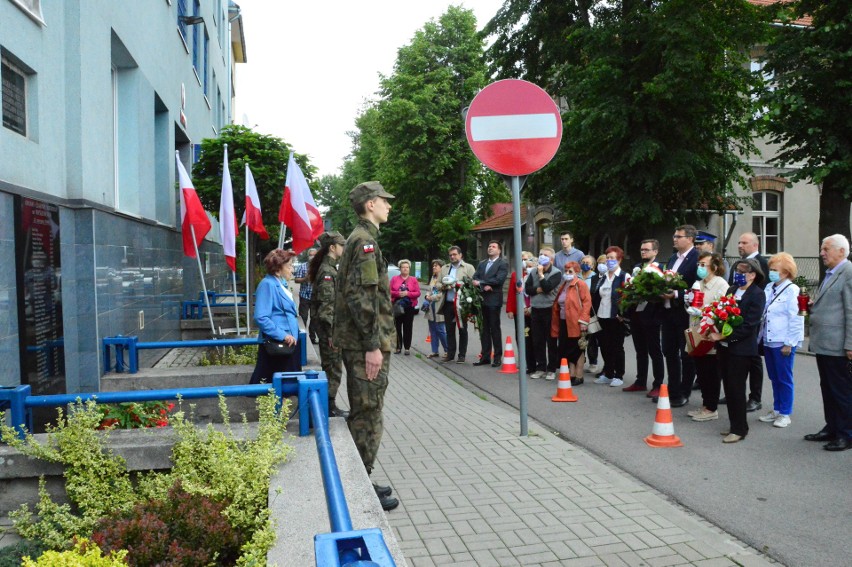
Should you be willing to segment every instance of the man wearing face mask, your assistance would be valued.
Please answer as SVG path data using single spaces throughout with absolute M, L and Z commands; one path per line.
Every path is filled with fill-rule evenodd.
M 555 253 L 552 247 L 541 247 L 537 269 L 531 271 L 525 285 L 525 290 L 530 299 L 532 315 L 531 337 L 533 346 L 535 372 L 531 375 L 532 379 L 544 378 L 548 380 L 554 380 L 556 371 L 558 367 L 557 352 L 557 338 L 551 336 L 552 310 L 558 287 L 562 280 L 562 274 L 554 265 L 554 259 Z

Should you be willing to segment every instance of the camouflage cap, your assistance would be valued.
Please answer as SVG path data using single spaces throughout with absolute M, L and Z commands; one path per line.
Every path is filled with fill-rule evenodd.
M 319 239 L 320 245 L 324 248 L 328 247 L 333 244 L 345 245 L 345 239 L 339 232 L 333 231 L 329 231 L 331 232 L 326 232 L 320 235 Z
M 354 206 L 358 204 L 366 202 L 377 197 L 382 197 L 388 199 L 394 199 L 395 196 L 387 192 L 378 181 L 370 181 L 359 184 L 351 190 L 349 197 L 350 203 Z

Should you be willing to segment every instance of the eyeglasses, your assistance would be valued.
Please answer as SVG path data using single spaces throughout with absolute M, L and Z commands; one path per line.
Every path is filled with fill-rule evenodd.
M 679 235 L 675 234 L 674 236 L 673 234 L 673 239 L 677 239 L 686 238 L 688 237 L 685 235 Z
M 640 247 L 640 252 L 651 252 L 654 250 L 652 249 L 647 249 L 649 248 L 641 249 Z

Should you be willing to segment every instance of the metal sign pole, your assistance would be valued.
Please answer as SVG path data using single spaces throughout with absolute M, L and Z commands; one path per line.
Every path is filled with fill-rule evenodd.
M 524 335 L 524 316 L 523 312 L 525 305 L 523 290 L 516 287 L 515 282 L 511 282 L 509 293 L 516 292 L 516 312 L 515 316 L 516 332 L 516 356 L 518 360 L 519 377 L 520 436 L 528 436 L 526 352 L 526 339 Z M 513 208 L 513 225 L 514 259 L 516 278 L 522 278 L 523 272 L 521 233 L 520 197 L 521 181 L 518 176 L 511 176 L 511 185 Z

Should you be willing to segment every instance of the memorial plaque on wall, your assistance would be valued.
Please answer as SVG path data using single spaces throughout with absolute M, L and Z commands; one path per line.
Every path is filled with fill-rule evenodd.
M 21 361 L 22 383 L 31 385 L 33 395 L 65 393 L 63 325 L 61 289 L 60 235 L 59 206 L 26 198 L 18 197 L 16 201 L 16 255 L 19 333 L 21 348 Z

